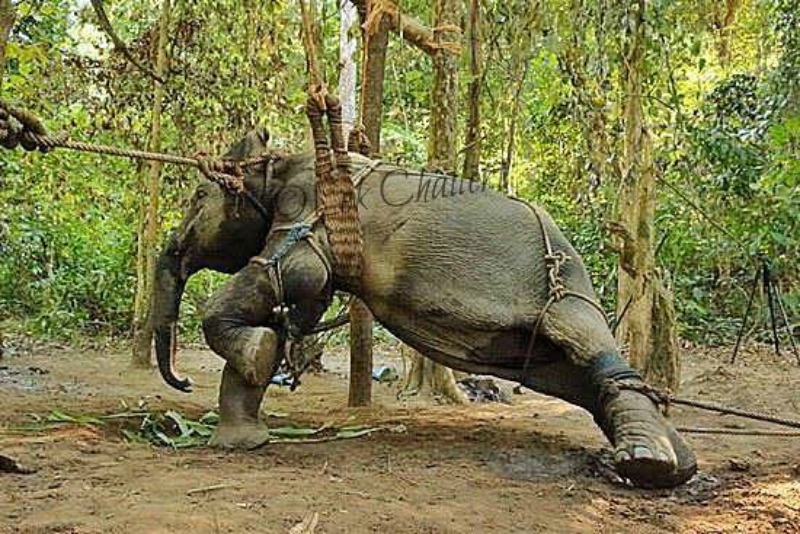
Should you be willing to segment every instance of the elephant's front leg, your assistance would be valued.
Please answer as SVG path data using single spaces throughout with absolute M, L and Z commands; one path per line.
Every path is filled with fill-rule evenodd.
M 227 449 L 252 449 L 257 448 L 267 443 L 270 437 L 268 426 L 259 419 L 259 408 L 267 385 L 254 385 L 247 381 L 230 363 L 226 363 L 223 372 L 219 396 L 220 421 L 209 442 L 209 446 Z
M 269 438 L 268 427 L 259 419 L 259 408 L 268 384 L 280 363 L 281 341 L 275 330 L 264 325 L 274 319 L 272 311 L 276 303 L 274 294 L 265 274 L 257 266 L 247 266 L 215 293 L 206 312 L 203 322 L 204 335 L 211 349 L 226 360 L 219 396 L 220 422 L 210 442 L 211 446 L 233 449 L 252 449 L 265 444 Z
M 251 263 L 234 276 L 213 296 L 203 322 L 205 338 L 212 350 L 226 360 L 219 397 L 220 422 L 210 444 L 222 448 L 252 449 L 269 441 L 268 427 L 259 419 L 259 408 L 268 383 L 277 370 L 283 355 L 283 334 L 278 334 L 278 321 L 273 310 L 279 304 L 267 270 Z M 285 303 L 291 305 L 290 320 L 301 331 L 307 331 L 318 321 L 330 302 L 331 293 L 327 262 L 316 254 L 307 243 L 300 243 L 282 261 L 282 271 Z M 276 244 L 268 242 L 267 252 Z

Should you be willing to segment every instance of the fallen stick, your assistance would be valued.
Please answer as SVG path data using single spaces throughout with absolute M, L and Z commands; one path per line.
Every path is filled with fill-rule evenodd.
M 206 493 L 223 489 L 235 487 L 229 484 L 218 484 L 214 485 L 203 487 L 191 489 L 186 492 L 187 495 L 190 496 L 198 494 Z

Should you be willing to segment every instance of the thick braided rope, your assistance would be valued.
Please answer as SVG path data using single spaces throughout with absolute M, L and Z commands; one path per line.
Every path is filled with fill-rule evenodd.
M 197 167 L 203 176 L 230 194 L 244 196 L 257 211 L 267 220 L 271 220 L 271 216 L 257 198 L 245 187 L 243 169 L 249 167 L 271 162 L 282 157 L 275 152 L 239 161 L 200 157 L 192 158 L 160 153 L 118 148 L 110 146 L 70 140 L 67 134 L 49 135 L 38 117 L 27 111 L 9 106 L 6 102 L 0 101 L 0 145 L 8 149 L 14 149 L 18 144 L 28 151 L 38 150 L 45 153 L 57 148 L 64 148 L 76 151 L 188 166 Z
M 317 180 L 317 209 L 321 214 L 327 232 L 333 258 L 333 268 L 335 275 L 348 285 L 356 285 L 360 282 L 362 238 L 358 215 L 356 194 L 350 176 L 350 161 L 345 148 L 341 125 L 341 107 L 337 99 L 330 95 L 323 96 L 329 123 L 336 167 L 334 172 L 334 163 L 323 124 L 323 111 L 320 104 L 321 98 L 311 95 L 307 102 L 306 110 L 311 126 L 315 149 L 315 169 Z
M 11 150 L 20 144 L 27 151 L 38 150 L 45 152 L 57 148 L 63 148 L 77 151 L 167 163 L 195 167 L 201 170 L 204 162 L 211 167 L 213 172 L 230 174 L 234 176 L 241 175 L 237 170 L 265 163 L 276 156 L 273 154 L 263 155 L 238 161 L 219 159 L 195 158 L 131 149 L 126 149 L 105 145 L 71 140 L 67 134 L 50 135 L 36 116 L 26 110 L 12 107 L 0 100 L 0 144 Z
M 325 192 L 323 198 L 323 207 L 326 227 L 332 234 L 331 244 L 339 276 L 344 277 L 349 285 L 359 284 L 362 267 L 362 255 L 363 241 L 355 189 L 351 180 L 350 159 L 343 133 L 342 108 L 338 98 L 329 94 L 326 99 L 328 122 L 335 165 L 331 183 L 321 185 Z

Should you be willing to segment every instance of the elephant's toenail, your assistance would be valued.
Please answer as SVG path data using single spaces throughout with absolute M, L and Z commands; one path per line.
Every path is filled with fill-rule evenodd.
M 654 459 L 654 456 L 651 450 L 645 447 L 635 447 L 633 451 L 634 457 L 642 459 Z

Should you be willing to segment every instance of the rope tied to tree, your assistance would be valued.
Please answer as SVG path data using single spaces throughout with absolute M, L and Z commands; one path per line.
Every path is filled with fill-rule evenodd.
M 40 119 L 29 111 L 11 106 L 4 101 L 0 101 L 0 145 L 11 150 L 19 146 L 28 151 L 50 152 L 56 148 L 63 148 L 83 152 L 167 163 L 197 168 L 205 178 L 219 186 L 230 195 L 244 196 L 265 220 L 271 220 L 271 216 L 255 195 L 244 186 L 244 169 L 263 164 L 269 164 L 282 158 L 282 154 L 271 152 L 258 156 L 242 160 L 228 160 L 198 155 L 192 158 L 161 153 L 127 149 L 104 145 L 71 140 L 68 134 L 64 133 L 53 135 L 48 133 Z
M 66 134 L 55 137 L 49 136 L 44 126 L 38 117 L 26 110 L 10 106 L 5 101 L 0 101 L 0 142 L 6 149 L 13 149 L 20 145 L 27 151 L 38 150 L 45 153 L 51 150 L 67 139 Z

